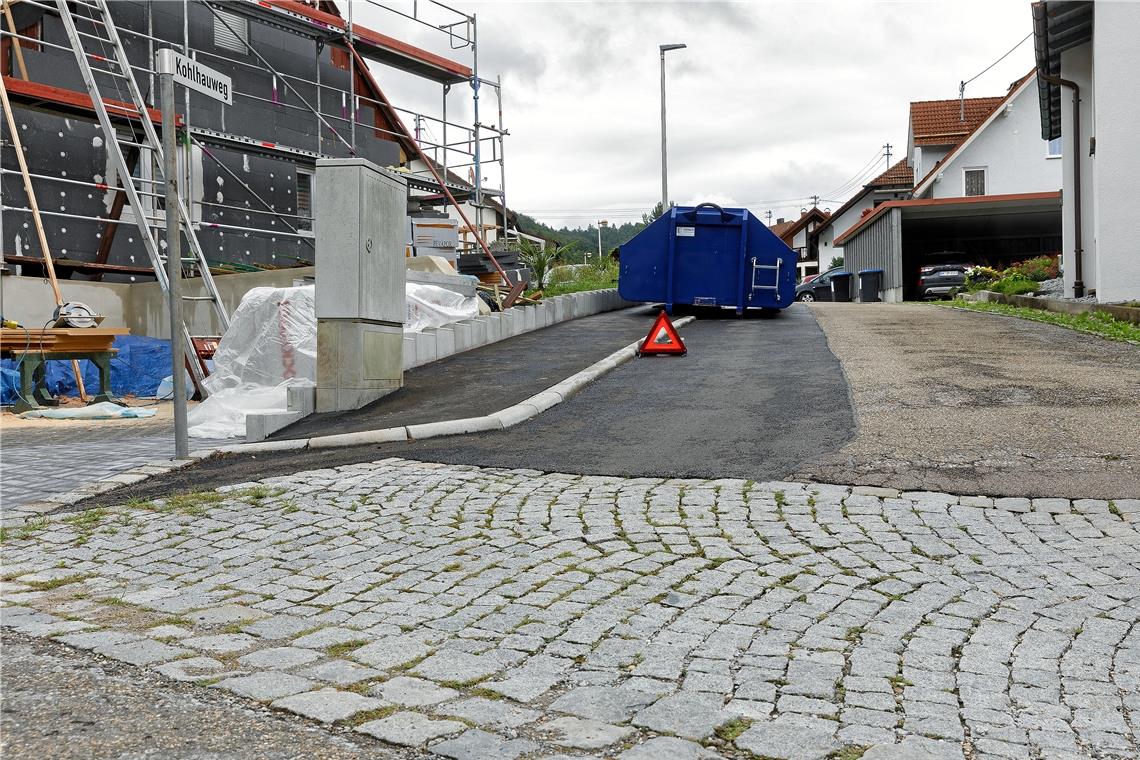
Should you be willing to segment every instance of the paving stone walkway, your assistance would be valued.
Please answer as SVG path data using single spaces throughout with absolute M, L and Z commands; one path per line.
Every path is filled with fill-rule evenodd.
M 169 460 L 174 454 L 173 429 L 169 424 L 148 425 L 137 429 L 118 426 L 102 428 L 62 422 L 59 428 L 24 429 L 6 429 L 0 432 L 0 455 L 3 465 L 0 469 L 0 499 L 9 517 L 19 505 L 72 489 L 156 460 Z M 238 440 L 192 439 L 189 444 L 192 450 L 232 444 Z
M 174 678 L 230 692 L 292 713 L 448 758 L 618 757 L 632 759 L 743 757 L 904 759 L 1137 757 L 1140 713 L 1140 501 L 991 499 L 802 484 L 588 477 L 444 465 L 388 459 L 29 524 L 5 536 L 2 624 L 21 633 L 50 638 Z

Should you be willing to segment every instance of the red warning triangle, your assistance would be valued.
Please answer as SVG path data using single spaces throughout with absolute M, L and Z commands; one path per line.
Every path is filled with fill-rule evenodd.
M 664 311 L 660 311 L 645 340 L 641 344 L 637 354 L 642 356 L 649 355 L 684 355 L 688 351 L 675 328 Z

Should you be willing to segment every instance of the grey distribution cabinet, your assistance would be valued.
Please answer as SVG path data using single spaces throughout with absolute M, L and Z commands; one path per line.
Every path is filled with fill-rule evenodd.
M 316 292 L 316 311 L 318 319 L 353 319 L 400 324 L 405 321 L 405 226 L 407 211 L 407 193 L 405 181 L 362 159 L 325 159 L 317 162 L 314 232 L 317 243 L 316 267 L 320 285 Z
M 406 313 L 406 235 L 407 193 L 405 180 L 362 159 L 330 159 L 317 161 L 314 232 L 316 251 L 317 378 L 314 410 L 322 412 L 356 409 L 400 387 L 403 378 L 403 325 Z

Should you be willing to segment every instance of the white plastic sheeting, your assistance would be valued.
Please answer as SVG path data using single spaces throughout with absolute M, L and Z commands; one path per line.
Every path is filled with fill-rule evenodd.
M 317 323 L 314 303 L 315 285 L 285 288 L 255 287 L 244 296 L 215 354 L 213 372 L 205 381 L 209 397 L 189 412 L 189 436 L 201 438 L 229 438 L 246 436 L 246 414 L 287 410 L 287 389 L 291 386 L 313 386 L 316 376 Z M 479 298 L 461 295 L 441 287 L 416 283 L 406 283 L 407 317 L 405 331 L 416 332 L 479 316 Z
M 468 297 L 442 287 L 419 283 L 406 283 L 407 316 L 404 327 L 405 332 L 419 332 L 426 328 L 443 326 L 455 322 L 479 316 L 479 297 Z
M 214 356 L 214 370 L 205 382 L 210 397 L 189 412 L 189 434 L 194 437 L 207 438 L 245 437 L 245 416 L 251 412 L 287 411 L 287 388 L 292 385 L 313 385 L 315 381 L 317 332 L 314 302 L 315 286 L 308 286 L 280 288 L 263 287 L 252 289 L 244 296 Z

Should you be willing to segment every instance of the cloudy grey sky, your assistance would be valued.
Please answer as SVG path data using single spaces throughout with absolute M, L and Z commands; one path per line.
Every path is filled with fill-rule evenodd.
M 618 222 L 637 218 L 660 199 L 659 43 L 686 42 L 687 49 L 668 53 L 669 197 L 680 205 L 706 200 L 794 217 L 814 193 L 822 196 L 821 207 L 835 208 L 851 194 L 851 178 L 885 168 L 885 158 L 867 166 L 889 141 L 897 161 L 905 150 L 909 101 L 957 97 L 958 81 L 976 76 L 1031 31 L 1029 0 L 952 0 L 901 2 L 759 0 L 755 2 L 452 2 L 478 18 L 481 76 L 504 78 L 508 205 L 556 226 L 586 226 L 602 218 Z M 967 87 L 967 96 L 999 95 L 1034 66 L 1031 39 Z M 378 67 L 379 79 L 397 105 L 439 114 L 439 87 Z M 357 2 L 357 21 L 446 54 L 447 37 L 397 22 L 390 14 Z M 470 89 L 459 85 L 449 97 L 449 114 L 470 117 Z M 483 89 L 482 121 L 495 123 L 493 92 Z M 470 65 L 469 50 L 450 55 Z

